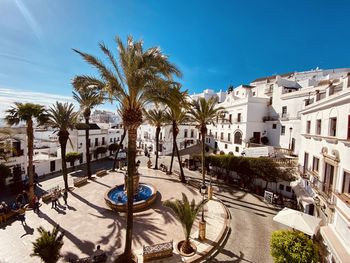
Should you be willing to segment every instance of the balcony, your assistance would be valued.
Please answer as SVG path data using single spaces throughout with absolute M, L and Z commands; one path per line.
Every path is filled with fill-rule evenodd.
M 273 93 L 273 85 L 269 85 L 271 86 L 265 88 L 264 90 L 264 94 L 269 94 Z
M 326 184 L 318 179 L 319 178 L 314 176 L 312 181 L 311 183 L 313 188 L 326 202 L 329 206 L 331 208 L 333 208 L 335 203 L 334 201 L 333 194 L 333 185 Z

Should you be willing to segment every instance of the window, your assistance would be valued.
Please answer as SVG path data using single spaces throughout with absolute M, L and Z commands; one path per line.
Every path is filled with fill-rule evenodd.
M 236 95 L 240 94 L 239 93 L 239 91 L 236 91 Z
M 228 147 L 226 143 L 225 145 L 225 149 L 229 148 Z
M 235 131 L 234 138 L 234 143 L 237 144 L 241 145 L 242 143 L 242 133 L 238 131 L 236 133 Z
M 316 134 L 319 135 L 321 134 L 321 119 L 317 119 L 316 122 Z
M 91 147 L 92 146 L 90 137 L 88 140 L 89 147 L 90 146 Z
M 282 109 L 282 117 L 287 117 L 287 106 L 283 106 Z
M 228 132 L 227 139 L 229 141 L 231 141 L 231 137 L 230 139 L 231 134 L 229 133 Z
M 187 137 L 188 133 L 187 135 L 188 132 L 186 128 L 184 131 L 184 137 L 187 138 Z
M 232 123 L 232 114 L 229 114 L 229 122 Z
M 343 183 L 342 191 L 343 193 L 350 194 L 350 173 L 346 172 L 344 172 L 344 176 Z
M 225 139 L 224 138 L 224 134 L 225 133 L 221 132 L 220 137 L 221 140 Z
M 241 113 L 238 113 L 237 116 L 237 122 L 241 122 Z
M 272 124 L 272 129 L 276 129 L 277 128 L 277 124 Z
M 112 137 L 111 139 L 110 137 L 110 144 L 113 140 Z
M 282 184 L 279 185 L 279 190 L 283 191 L 284 189 L 284 185 Z
M 105 137 L 102 137 L 102 145 L 105 145 Z
M 330 128 L 329 135 L 332 136 L 336 136 L 336 130 L 337 118 L 330 118 Z
M 286 186 L 286 192 L 291 192 L 291 186 Z
M 191 132 L 191 138 L 195 137 L 194 136 L 194 130 L 189 131 Z
M 256 94 L 256 92 L 253 92 L 253 96 L 257 95 Z
M 239 147 L 235 147 L 235 152 L 239 153 L 237 152 L 239 152 Z
M 319 170 L 319 158 L 315 157 L 313 157 L 313 165 L 312 169 L 314 172 L 318 172 Z
M 217 139 L 217 132 L 215 132 L 215 139 Z
M 98 146 L 98 138 L 95 138 L 95 146 Z
M 307 121 L 306 124 L 306 133 L 309 134 L 310 134 L 311 128 L 311 121 Z
M 281 135 L 285 135 L 285 126 L 281 126 Z

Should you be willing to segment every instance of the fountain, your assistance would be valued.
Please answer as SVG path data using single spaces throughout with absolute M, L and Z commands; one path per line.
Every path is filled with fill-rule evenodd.
M 155 188 L 151 184 L 139 183 L 140 176 L 138 174 L 133 176 L 134 194 L 134 200 L 133 211 L 136 212 L 148 208 L 155 201 L 157 192 Z M 105 200 L 108 206 L 112 209 L 119 212 L 125 212 L 127 203 L 127 177 L 125 174 L 124 179 L 124 184 L 116 186 L 109 190 L 105 195 Z

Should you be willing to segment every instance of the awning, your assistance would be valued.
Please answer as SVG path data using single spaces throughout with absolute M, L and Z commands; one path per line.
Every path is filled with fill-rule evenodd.
M 300 181 L 293 181 L 292 183 L 291 181 L 291 186 L 297 198 L 298 203 L 301 203 L 303 206 L 304 207 L 310 204 L 314 204 L 314 200 L 300 183 Z
M 300 231 L 308 235 L 312 236 L 316 234 L 320 226 L 322 220 L 321 219 L 296 210 L 291 209 L 287 208 L 285 208 L 279 212 L 273 219 L 275 221 L 279 223 L 283 224 L 292 228 Z
M 331 252 L 333 256 L 336 260 L 336 262 L 350 262 L 350 254 L 349 252 L 341 241 L 332 226 L 328 225 L 328 226 L 321 227 L 320 231 L 322 236 Z

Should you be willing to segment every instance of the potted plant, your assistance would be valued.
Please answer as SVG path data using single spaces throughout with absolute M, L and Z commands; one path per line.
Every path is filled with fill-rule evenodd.
M 190 236 L 192 227 L 198 213 L 202 207 L 208 200 L 203 200 L 198 204 L 196 204 L 194 199 L 190 202 L 185 194 L 182 194 L 182 200 L 176 200 L 174 201 L 168 200 L 163 203 L 164 206 L 171 208 L 181 223 L 185 236 L 185 240 L 180 241 L 177 246 L 181 254 L 185 256 L 190 256 L 194 253 L 196 248 L 190 241 Z
M 62 240 L 64 235 L 63 233 L 59 233 L 59 225 L 57 225 L 53 228 L 52 232 L 48 231 L 46 231 L 42 226 L 37 229 L 40 234 L 39 239 L 38 237 L 34 243 L 33 241 L 33 252 L 30 256 L 35 256 L 41 258 L 42 261 L 46 263 L 56 263 L 60 257 L 60 251 L 63 245 L 63 241 Z

